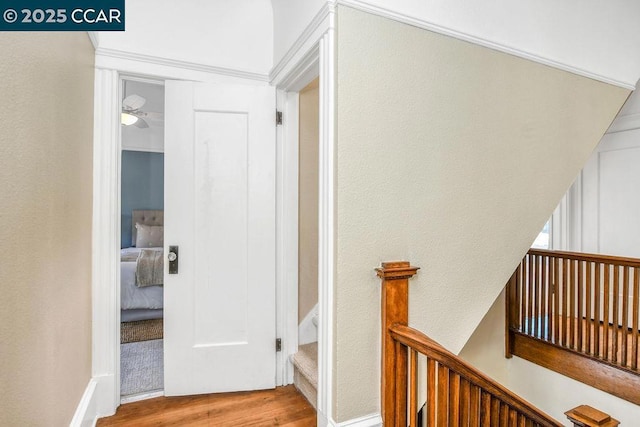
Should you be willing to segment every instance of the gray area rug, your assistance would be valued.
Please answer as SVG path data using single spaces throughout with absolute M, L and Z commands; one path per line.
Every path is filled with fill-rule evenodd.
M 121 344 L 121 396 L 131 395 L 163 389 L 163 339 L 153 340 Z

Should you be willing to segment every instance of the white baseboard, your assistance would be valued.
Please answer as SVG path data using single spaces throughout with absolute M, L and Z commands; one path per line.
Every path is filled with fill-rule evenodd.
M 380 427 L 383 425 L 381 415 L 377 413 L 367 415 L 338 423 L 332 420 L 330 423 L 327 423 L 328 426 L 337 427 Z
M 160 391 L 145 392 L 133 395 L 122 397 L 120 403 L 123 404 L 135 402 L 154 398 L 158 397 L 162 397 L 165 395 L 163 390 L 158 390 Z
M 305 317 L 300 323 L 298 327 L 298 345 L 302 345 L 318 341 L 318 329 L 317 325 L 313 322 L 313 318 L 318 315 L 318 304 L 316 304 Z
M 91 427 L 95 426 L 97 419 L 97 398 L 96 389 L 98 382 L 96 379 L 92 378 L 89 382 L 78 405 L 74 415 L 70 423 L 70 427 Z

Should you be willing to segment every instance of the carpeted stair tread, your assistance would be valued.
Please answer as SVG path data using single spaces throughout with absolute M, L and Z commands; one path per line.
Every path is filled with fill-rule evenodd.
M 304 377 L 308 380 L 311 385 L 317 389 L 318 379 L 318 346 L 316 342 L 299 346 L 298 352 L 293 357 L 293 364 Z

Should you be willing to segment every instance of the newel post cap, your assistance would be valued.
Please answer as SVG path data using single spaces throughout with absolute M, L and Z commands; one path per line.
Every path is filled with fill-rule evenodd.
M 564 413 L 570 421 L 576 426 L 595 427 L 615 427 L 619 425 L 619 422 L 607 414 L 592 407 L 587 405 L 581 405 Z
M 379 278 L 386 280 L 408 279 L 414 276 L 420 267 L 411 266 L 409 261 L 394 261 L 392 262 L 382 262 L 380 267 L 375 269 Z

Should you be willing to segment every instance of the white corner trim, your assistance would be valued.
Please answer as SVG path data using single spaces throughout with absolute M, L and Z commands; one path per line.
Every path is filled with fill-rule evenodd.
M 286 86 L 285 80 L 289 74 L 296 73 L 296 70 L 290 70 L 291 64 L 298 64 L 305 61 L 296 60 L 296 56 L 301 55 L 301 52 L 307 51 L 306 47 L 310 45 L 316 46 L 319 39 L 326 31 L 329 25 L 328 18 L 335 12 L 335 6 L 329 3 L 325 3 L 312 20 L 277 64 L 274 66 L 269 74 L 269 80 L 273 85 L 280 86 Z
M 608 129 L 606 133 L 608 134 L 625 131 L 632 130 L 640 128 L 640 113 L 636 113 L 617 117 L 612 123 Z
M 316 304 L 309 312 L 300 323 L 298 327 L 298 341 L 299 345 L 302 345 L 314 342 L 316 342 L 318 338 L 318 329 L 314 322 L 314 318 L 317 318 L 318 312 L 318 304 Z
M 331 12 L 329 16 L 329 28 L 319 41 L 319 93 L 320 97 L 319 120 L 319 205 L 318 220 L 319 224 L 318 243 L 318 285 L 319 289 L 318 360 L 318 390 L 317 411 L 319 420 L 330 420 L 333 413 L 333 366 L 334 344 L 333 329 L 334 321 L 333 317 L 335 269 L 335 235 L 334 231 L 335 199 L 335 84 L 335 13 Z
M 92 378 L 89 382 L 83 394 L 72 419 L 69 425 L 71 427 L 91 427 L 95 426 L 98 417 L 97 408 L 97 399 L 96 394 L 97 380 Z
M 92 235 L 92 375 L 99 383 L 96 393 L 97 397 L 97 411 L 99 415 L 113 414 L 119 403 L 119 376 L 120 347 L 119 342 L 120 300 L 119 254 L 120 244 L 120 134 L 119 111 L 120 87 L 118 71 L 113 70 L 95 69 L 93 168 L 93 212 Z
M 96 48 L 96 56 L 101 56 L 134 61 L 175 68 L 208 73 L 259 81 L 264 82 L 269 82 L 269 75 L 245 70 L 240 70 L 185 61 L 172 59 L 149 55 L 141 54 L 106 48 Z
M 337 423 L 332 421 L 332 426 L 339 427 L 380 427 L 383 425 L 381 415 L 378 413 L 368 415 L 348 420 L 343 422 Z
M 276 354 L 277 385 L 293 384 L 294 369 L 289 357 L 298 351 L 298 175 L 298 94 L 278 89 L 276 93 L 276 105 L 278 110 L 283 112 L 284 118 L 282 126 L 276 126 L 276 151 L 277 155 L 276 174 L 276 293 L 277 300 L 276 325 L 277 336 L 281 338 L 283 346 L 282 351 Z
M 631 90 L 635 90 L 635 83 L 625 82 L 602 75 L 559 61 L 534 54 L 520 49 L 514 46 L 498 43 L 493 41 L 439 25 L 413 16 L 407 15 L 381 7 L 372 5 L 365 1 L 361 0 L 337 0 L 338 4 L 350 7 L 365 12 L 390 19 L 399 22 L 445 35 L 529 60 L 545 65 L 605 83 Z
M 94 50 L 97 50 L 99 45 L 98 39 L 98 35 L 96 32 L 92 31 L 87 31 L 87 34 L 94 48 Z

